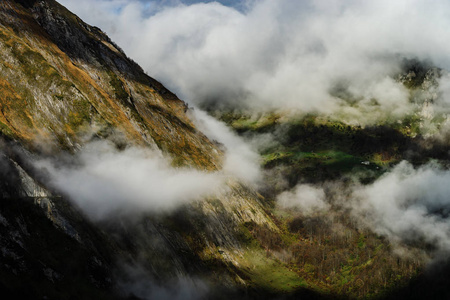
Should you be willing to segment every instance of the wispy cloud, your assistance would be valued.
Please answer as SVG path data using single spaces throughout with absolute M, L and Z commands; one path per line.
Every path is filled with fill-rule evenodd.
M 223 168 L 223 172 L 236 178 L 248 184 L 258 184 L 262 179 L 262 175 L 260 167 L 260 159 L 259 155 L 253 147 L 242 138 L 237 135 L 229 128 L 225 124 L 218 121 L 201 110 L 193 110 L 191 116 L 195 122 L 197 127 L 210 139 L 218 142 L 223 145 L 225 152 L 225 159 Z

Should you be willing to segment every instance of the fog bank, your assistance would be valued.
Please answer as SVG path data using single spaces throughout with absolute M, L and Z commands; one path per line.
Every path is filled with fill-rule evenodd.
M 450 66 L 447 50 L 450 37 L 449 1 L 439 0 L 430 2 L 422 0 L 406 1 L 323 1 L 311 0 L 307 1 L 271 0 L 246 1 L 241 10 L 215 2 L 187 5 L 174 1 L 150 1 L 62 0 L 61 2 L 89 22 L 102 28 L 134 59 L 152 76 L 160 80 L 181 97 L 191 103 L 200 104 L 216 103 L 250 107 L 254 110 L 279 109 L 296 109 L 308 112 L 339 113 L 353 119 L 368 119 L 372 121 L 389 116 L 396 118 L 410 112 L 413 108 L 408 101 L 408 94 L 403 85 L 394 79 L 404 58 L 416 58 L 447 70 Z

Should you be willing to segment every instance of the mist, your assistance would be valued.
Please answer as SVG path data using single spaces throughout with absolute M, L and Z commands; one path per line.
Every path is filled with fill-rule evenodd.
M 277 196 L 277 205 L 279 209 L 291 211 L 295 215 L 306 217 L 320 215 L 324 218 L 328 218 L 332 223 L 336 214 L 344 213 L 360 229 L 368 229 L 372 232 L 389 240 L 394 252 L 402 256 L 407 255 L 407 249 L 420 249 L 426 251 L 430 259 L 448 258 L 450 254 L 450 193 L 450 171 L 436 162 L 431 162 L 416 168 L 408 161 L 403 161 L 370 184 L 364 185 L 358 183 L 358 177 L 351 182 L 343 183 L 339 181 L 325 183 L 326 189 L 319 185 L 299 184 L 290 190 L 283 192 Z
M 325 201 L 326 196 L 324 191 L 322 188 L 311 185 L 305 184 L 300 184 L 290 191 L 286 191 L 278 195 L 277 200 L 280 207 L 284 209 L 295 209 L 301 211 L 302 214 L 306 216 L 311 215 L 315 213 L 322 212 L 326 212 L 330 208 L 329 204 Z
M 195 109 L 190 111 L 191 119 L 193 119 L 197 128 L 211 140 L 221 143 L 225 151 L 225 158 L 224 165 L 222 169 L 225 174 L 228 174 L 248 184 L 256 185 L 261 184 L 262 176 L 260 165 L 260 157 L 256 149 L 253 145 L 237 135 L 223 123 L 213 118 L 203 111 Z
M 61 2 L 88 22 L 100 27 L 151 75 L 164 83 L 184 100 L 197 105 L 228 105 L 259 110 L 287 109 L 329 114 L 338 113 L 345 119 L 368 123 L 387 118 L 398 118 L 414 109 L 408 101 L 408 93 L 401 83 L 395 80 L 404 58 L 421 60 L 448 70 L 450 65 L 447 51 L 450 3 L 443 0 L 430 2 L 421 0 L 409 1 L 294 1 L 245 1 L 240 9 L 215 2 L 186 5 L 176 1 L 151 1 L 63 0 Z
M 444 169 L 434 162 L 415 169 L 410 163 L 403 161 L 372 184 L 356 189 L 353 195 L 357 201 L 352 203 L 354 215 L 379 234 L 387 237 L 395 244 L 400 242 L 419 247 L 432 249 L 434 253 L 450 253 L 450 200 L 448 196 L 450 192 L 450 171 Z
M 47 173 L 52 187 L 73 201 L 90 217 L 95 220 L 103 219 L 118 214 L 131 214 L 143 211 L 154 212 L 164 212 L 195 200 L 199 200 L 218 191 L 224 182 L 225 177 L 218 173 L 209 173 L 190 168 L 175 168 L 170 165 L 170 160 L 156 151 L 142 148 L 130 147 L 121 152 L 108 142 L 102 141 L 89 143 L 74 156 L 38 160 L 34 162 L 35 166 Z

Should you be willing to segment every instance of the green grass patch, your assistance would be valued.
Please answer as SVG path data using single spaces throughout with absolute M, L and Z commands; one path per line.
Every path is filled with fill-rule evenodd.
M 245 246 L 244 255 L 240 261 L 241 269 L 249 279 L 251 286 L 257 290 L 263 289 L 270 293 L 277 294 L 290 294 L 300 289 L 308 287 L 307 282 L 291 269 L 288 264 L 281 262 L 272 255 L 270 244 L 263 247 L 264 241 L 258 240 L 258 225 L 251 223 L 244 223 L 240 225 L 238 237 Z M 284 239 L 279 241 L 282 243 L 289 242 L 294 242 L 288 239 L 293 239 L 295 235 L 288 233 L 286 229 L 281 235 L 285 235 Z M 283 241 L 285 239 L 290 241 Z
M 249 277 L 251 282 L 255 287 L 264 288 L 274 293 L 291 293 L 299 289 L 308 287 L 306 281 L 298 276 L 296 273 L 288 269 L 286 265 L 265 255 L 263 250 L 252 249 L 247 251 L 244 256 L 245 266 L 245 272 Z

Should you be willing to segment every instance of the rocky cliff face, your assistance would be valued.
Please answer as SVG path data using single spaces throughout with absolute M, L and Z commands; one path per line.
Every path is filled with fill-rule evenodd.
M 280 231 L 266 212 L 261 196 L 232 179 L 218 195 L 186 205 L 171 213 L 150 214 L 144 212 L 132 219 L 120 217 L 99 222 L 92 222 L 66 198 L 49 186 L 46 174 L 28 162 L 38 156 L 50 156 L 62 152 L 75 153 L 94 139 L 108 139 L 120 148 L 137 145 L 158 151 L 171 158 L 173 166 L 187 166 L 209 171 L 221 169 L 223 152 L 198 131 L 186 115 L 187 106 L 157 81 L 144 74 L 141 68 L 127 57 L 100 29 L 89 26 L 53 0 L 5 0 L 0 2 L 0 128 L 1 134 L 0 209 L 0 289 L 7 295 L 41 299 L 98 298 L 113 299 L 133 295 L 143 298 L 159 294 L 172 295 L 168 290 L 181 286 L 206 296 L 213 292 L 204 287 L 210 285 L 231 291 L 256 287 L 253 278 L 262 274 L 261 264 L 248 259 L 249 255 L 260 256 L 263 249 L 251 246 L 257 243 L 248 226 L 265 226 L 267 233 Z M 286 267 L 280 264 L 279 268 L 295 279 Z M 266 262 L 278 263 L 267 254 Z

